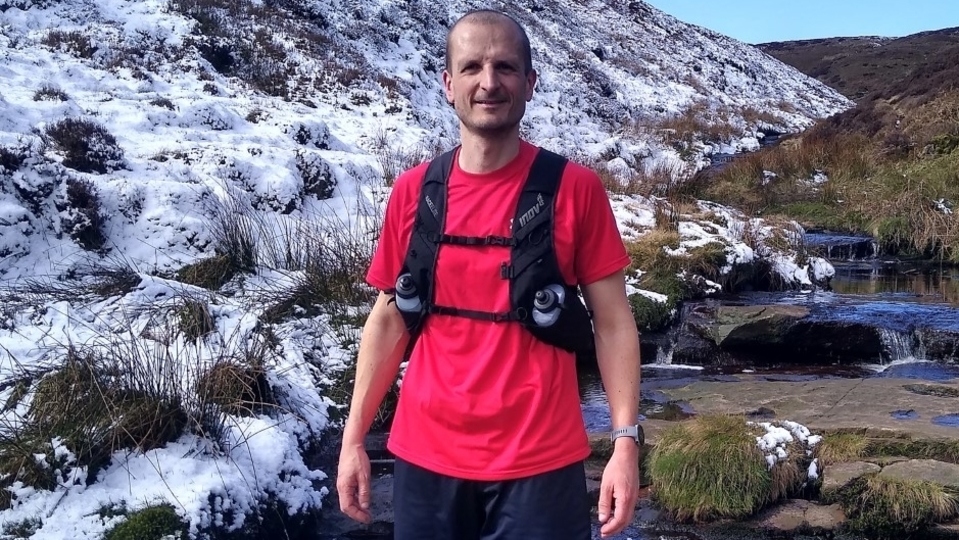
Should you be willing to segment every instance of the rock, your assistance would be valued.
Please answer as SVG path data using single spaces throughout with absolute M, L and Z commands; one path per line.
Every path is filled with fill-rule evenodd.
M 822 500 L 831 502 L 835 497 L 839 490 L 846 486 L 856 479 L 867 474 L 880 472 L 881 467 L 873 463 L 857 461 L 858 462 L 839 463 L 828 465 L 823 472 L 823 482 L 821 488 L 821 496 Z
M 940 361 L 955 361 L 959 356 L 959 333 L 944 329 L 926 328 L 917 328 L 915 332 L 917 334 L 919 343 L 924 349 L 927 358 L 934 358 Z
M 959 431 L 954 427 L 939 425 L 929 421 L 934 417 L 956 413 L 956 399 L 917 394 L 907 389 L 916 380 L 891 378 L 845 379 L 820 379 L 788 381 L 771 381 L 762 375 L 739 374 L 736 382 L 703 380 L 675 388 L 664 387 L 659 390 L 671 401 L 685 403 L 697 414 L 744 414 L 762 407 L 775 411 L 777 419 L 790 420 L 804 425 L 814 432 L 829 430 L 854 430 L 867 436 L 888 437 L 894 436 L 952 440 L 959 438 Z M 916 420 L 902 420 L 891 414 L 897 410 L 915 410 Z M 941 381 L 939 386 L 959 389 L 959 384 L 954 381 Z
M 946 487 L 955 489 L 959 488 L 959 465 L 928 459 L 911 459 L 889 465 L 883 468 L 880 475 L 884 477 L 892 479 L 925 481 Z
M 710 299 L 690 306 L 674 340 L 673 361 L 695 365 L 712 365 L 737 363 L 727 357 L 730 352 L 737 352 L 736 357 L 752 358 L 753 364 L 774 357 L 780 362 L 806 363 L 811 358 L 823 359 L 830 358 L 847 363 L 873 361 L 882 355 L 883 345 L 879 330 L 872 324 L 853 320 L 831 319 L 829 309 L 777 304 L 741 306 L 735 305 L 721 305 Z M 944 337 L 939 348 L 948 348 L 950 342 Z
M 716 308 L 714 322 L 708 326 L 701 328 L 705 335 L 709 337 L 719 346 L 725 348 L 745 346 L 767 346 L 782 343 L 789 329 L 797 322 L 809 314 L 808 308 L 785 305 L 758 305 L 754 306 L 720 306 Z
M 768 531 L 774 531 L 780 533 L 794 533 L 819 534 L 836 530 L 845 522 L 846 516 L 838 504 L 828 505 L 821 505 L 808 500 L 792 499 L 784 502 L 762 513 L 755 521 L 755 527 Z

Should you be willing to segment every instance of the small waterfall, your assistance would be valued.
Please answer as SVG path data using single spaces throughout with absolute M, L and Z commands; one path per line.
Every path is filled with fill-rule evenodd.
M 657 348 L 657 354 L 655 364 L 660 365 L 671 365 L 672 363 L 673 350 L 675 345 L 675 340 L 670 340 L 670 341 Z
M 685 330 L 691 308 L 690 303 L 682 303 L 674 321 L 677 321 L 667 329 L 665 333 L 665 338 L 657 344 L 655 365 L 671 366 L 673 362 L 673 353 L 679 343 L 680 337 Z
M 926 356 L 925 348 L 922 343 L 918 343 L 912 332 L 903 332 L 886 328 L 877 328 L 885 353 L 883 364 L 910 361 L 925 360 Z

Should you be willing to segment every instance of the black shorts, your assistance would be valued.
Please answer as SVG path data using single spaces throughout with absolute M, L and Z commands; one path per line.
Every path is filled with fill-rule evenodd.
M 491 482 L 462 480 L 438 474 L 396 458 L 394 473 L 394 540 L 590 540 L 590 505 L 587 494 L 584 467 L 581 462 L 553 471 L 522 479 Z

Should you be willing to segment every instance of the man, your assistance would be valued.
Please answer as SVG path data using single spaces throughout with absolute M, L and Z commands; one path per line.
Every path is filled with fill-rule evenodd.
M 400 540 L 586 540 L 592 537 L 583 463 L 590 451 L 581 413 L 573 353 L 540 340 L 519 322 L 482 320 L 437 312 L 426 317 L 412 347 L 388 446 L 396 457 L 394 485 L 395 539 Z M 481 10 L 465 14 L 448 33 L 444 87 L 460 121 L 461 146 L 453 159 L 447 184 L 444 234 L 472 238 L 509 237 L 521 190 L 539 149 L 519 138 L 519 125 L 536 84 L 528 38 L 518 22 L 499 12 Z M 614 429 L 636 424 L 639 395 L 639 337 L 626 297 L 623 271 L 629 262 L 604 189 L 596 174 L 571 162 L 566 165 L 554 200 L 553 247 L 565 282 L 579 285 L 592 312 L 596 354 L 610 405 Z M 393 187 L 381 238 L 366 280 L 381 291 L 363 331 L 349 416 L 344 431 L 337 481 L 341 510 L 358 521 L 370 521 L 370 467 L 363 441 L 383 397 L 393 383 L 411 338 L 394 293 L 409 249 L 427 163 L 402 174 Z M 442 245 L 435 263 L 435 302 L 475 312 L 500 312 L 511 309 L 510 282 L 499 274 L 511 255 L 509 246 Z M 619 533 L 631 520 L 638 494 L 638 444 L 632 437 L 614 439 L 614 452 L 603 473 L 598 513 L 603 537 Z

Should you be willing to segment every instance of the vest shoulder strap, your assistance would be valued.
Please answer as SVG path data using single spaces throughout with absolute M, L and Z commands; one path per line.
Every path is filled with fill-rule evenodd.
M 553 214 L 553 204 L 567 161 L 565 157 L 544 149 L 540 149 L 532 164 L 517 205 L 516 215 L 513 221 L 513 235 L 518 241 L 522 240 L 541 225 L 552 222 Z

